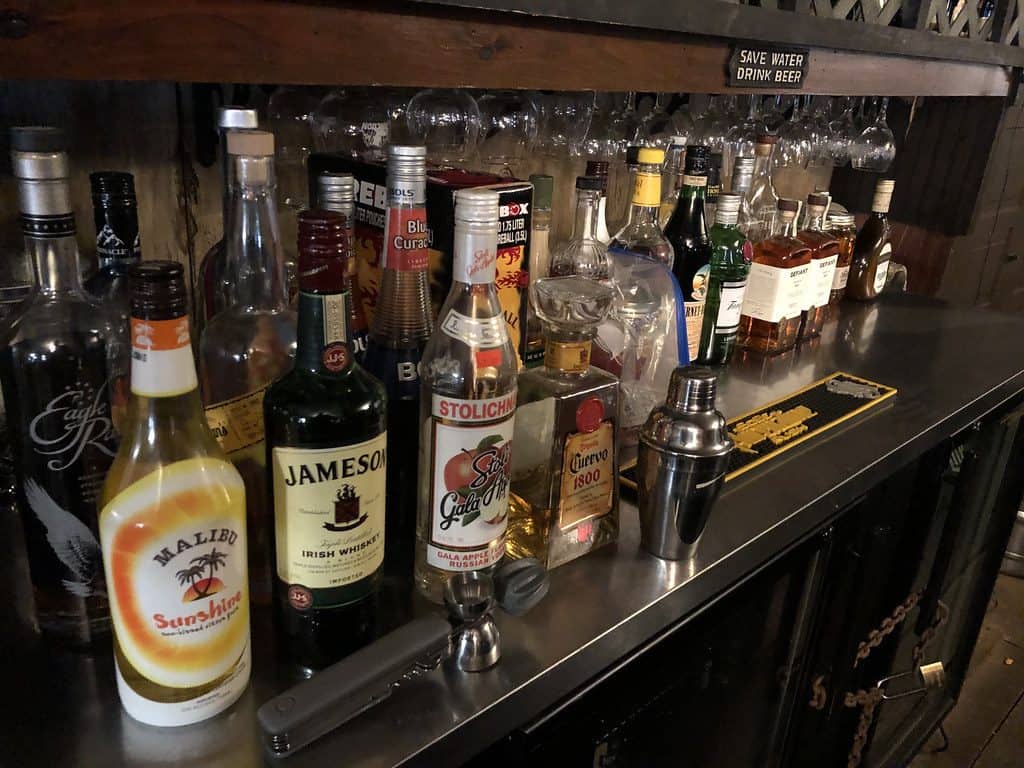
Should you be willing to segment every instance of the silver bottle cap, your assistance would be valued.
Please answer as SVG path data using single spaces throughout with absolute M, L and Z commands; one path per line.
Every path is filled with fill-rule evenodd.
M 222 131 L 234 129 L 258 129 L 258 115 L 255 109 L 230 106 L 218 108 L 217 115 L 217 126 Z
M 387 149 L 387 181 L 389 204 L 421 204 L 425 202 L 426 168 L 426 147 L 409 145 L 389 145 Z
M 727 225 L 735 225 L 737 221 L 742 198 L 739 194 L 731 193 L 721 193 L 718 195 L 715 219 L 716 223 Z
M 743 156 L 735 158 L 733 166 L 732 190 L 740 194 L 745 194 L 750 188 L 752 184 L 755 161 L 753 157 L 748 157 Z
M 855 218 L 853 214 L 838 212 L 834 213 L 830 212 L 827 218 L 827 222 L 829 226 L 838 227 L 848 227 L 855 226 Z
M 69 180 L 70 170 L 65 137 L 60 129 L 47 126 L 28 126 L 10 128 L 10 139 L 13 176 L 18 179 L 19 210 L 24 216 L 61 216 L 72 211 Z
M 497 228 L 499 209 L 499 195 L 496 191 L 482 188 L 471 188 L 455 190 L 455 209 L 454 216 L 457 226 L 459 222 L 485 224 L 490 224 Z
M 355 180 L 352 174 L 348 173 L 324 172 L 317 179 L 318 204 L 323 209 L 350 214 L 354 205 L 355 187 Z

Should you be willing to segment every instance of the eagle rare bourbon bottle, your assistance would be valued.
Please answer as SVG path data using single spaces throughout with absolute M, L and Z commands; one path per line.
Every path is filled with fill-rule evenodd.
M 366 642 L 374 630 L 374 596 L 381 578 L 385 547 L 385 493 L 387 465 L 386 397 L 383 385 L 355 362 L 349 318 L 347 270 L 349 249 L 347 217 L 339 213 L 320 210 L 298 214 L 299 292 L 298 345 L 294 369 L 269 387 L 264 403 L 267 456 L 274 509 L 275 593 L 276 615 L 285 653 L 307 671 L 322 668 Z

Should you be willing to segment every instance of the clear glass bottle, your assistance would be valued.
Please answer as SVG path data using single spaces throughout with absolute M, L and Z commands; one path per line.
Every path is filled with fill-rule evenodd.
M 112 402 L 119 387 L 111 377 L 116 364 L 113 321 L 98 301 L 87 295 L 80 282 L 66 141 L 59 129 L 43 127 L 11 128 L 12 170 L 18 184 L 20 219 L 26 250 L 34 264 L 37 290 L 7 317 L 0 328 L 0 373 L 14 464 L 16 500 L 20 511 L 35 607 L 35 620 L 44 637 L 72 646 L 90 646 L 109 632 L 108 589 L 104 581 L 97 520 L 100 490 L 117 448 Z
M 807 282 L 810 278 L 811 249 L 796 237 L 796 221 L 799 205 L 795 200 L 779 199 L 774 233 L 768 238 L 754 244 L 754 252 L 740 320 L 739 345 L 746 349 L 765 354 L 778 354 L 794 347 L 798 339 L 802 309 Z
M 828 195 L 821 193 L 811 193 L 807 199 L 807 206 L 803 226 L 797 237 L 812 249 L 811 275 L 807 283 L 807 290 L 799 334 L 801 339 L 814 337 L 819 335 L 823 326 L 833 283 L 839 254 L 839 241 L 824 229 L 824 214 L 830 202 Z
M 420 486 L 418 481 L 419 451 L 417 440 L 410 438 L 410 425 L 418 423 L 420 411 L 419 363 L 434 327 L 427 274 L 429 237 L 425 200 L 426 178 L 426 149 L 422 146 L 388 145 L 387 208 L 380 294 L 370 331 L 363 367 L 382 382 L 387 393 L 388 407 L 387 525 L 386 571 L 407 579 L 413 557 L 416 528 L 416 513 Z
M 736 193 L 724 193 L 719 196 L 719 203 L 716 213 L 716 221 L 709 234 L 711 254 L 699 343 L 692 361 L 706 365 L 726 365 L 733 353 L 739 328 L 742 307 L 752 256 L 750 243 L 736 225 L 742 198 Z
M 192 352 L 183 265 L 167 261 L 147 261 L 130 267 L 132 360 L 131 395 L 121 445 L 104 483 L 100 530 L 113 622 L 118 690 L 125 710 L 135 719 L 150 725 L 177 726 L 202 721 L 223 711 L 242 695 L 250 678 L 251 664 L 245 497 L 243 478 L 225 457 L 204 418 Z
M 609 171 L 609 161 L 588 161 L 585 170 L 585 176 L 595 177 L 601 180 L 601 191 L 596 220 L 597 221 L 596 238 L 599 242 L 606 246 L 611 242 L 611 238 L 606 221 L 607 209 L 607 191 Z
M 299 282 L 299 344 L 294 368 L 268 388 L 264 402 L 267 465 L 272 468 L 269 487 L 273 500 L 274 599 L 276 620 L 286 655 L 306 671 L 322 668 L 371 640 L 376 629 L 374 596 L 380 583 L 386 548 L 386 401 L 384 387 L 354 360 L 347 305 L 348 222 L 341 213 L 317 210 L 301 212 L 298 221 Z
M 829 213 L 827 219 L 827 231 L 837 238 L 839 245 L 839 254 L 828 305 L 834 310 L 845 295 L 857 232 L 855 217 L 847 212 L 834 211 Z
M 206 418 L 224 453 L 236 465 L 246 485 L 249 550 L 250 593 L 257 604 L 269 604 L 271 597 L 271 541 L 272 511 L 265 491 L 267 482 L 264 444 L 263 400 L 266 387 L 292 368 L 296 342 L 296 314 L 288 305 L 284 258 L 277 221 L 273 134 L 261 131 L 229 132 L 227 142 L 230 165 L 231 202 L 225 229 L 226 277 L 228 281 L 227 307 L 211 319 L 202 335 L 199 347 L 199 371 Z
M 598 227 L 602 182 L 598 177 L 581 176 L 576 178 L 576 209 L 571 236 L 567 242 L 555 249 L 551 259 L 550 276 L 578 275 L 597 280 L 607 280 L 609 276 L 607 248 L 598 238 Z
M 549 244 L 552 212 L 551 208 L 554 182 L 553 176 L 545 174 L 534 174 L 528 177 L 534 188 L 530 248 L 527 267 L 531 286 L 538 279 L 549 276 L 551 259 Z M 523 356 L 524 362 L 527 367 L 539 365 L 543 358 L 544 348 L 543 328 L 531 302 L 527 299 L 525 306 L 527 335 L 526 350 Z
M 846 297 L 860 301 L 873 301 L 884 289 L 887 277 L 889 262 L 892 256 L 891 231 L 888 219 L 888 213 L 894 188 L 894 181 L 890 179 L 881 179 L 877 182 L 872 205 L 872 212 L 859 231 L 855 243 L 846 290 Z
M 754 162 L 753 177 L 750 188 L 746 196 L 752 218 L 745 233 L 750 240 L 755 243 L 772 235 L 773 224 L 778 206 L 779 198 L 772 181 L 772 171 L 773 149 L 778 137 L 763 133 L 757 139 L 754 149 Z
M 208 321 L 227 306 L 226 256 L 223 235 L 204 256 L 200 264 L 194 312 L 197 337 L 200 337 Z M 258 127 L 257 110 L 235 107 L 220 107 L 217 113 L 217 123 L 223 187 L 222 208 L 222 232 L 226 230 L 232 196 L 229 175 L 230 161 L 227 150 L 227 135 L 228 131 L 254 129 Z
M 351 173 L 324 172 L 317 178 L 318 205 L 321 209 L 341 213 L 345 218 L 348 236 L 345 240 L 346 288 L 348 295 L 348 316 L 350 332 L 349 344 L 356 362 L 362 363 L 368 342 L 368 325 L 364 313 L 358 276 L 358 261 L 354 250 L 355 180 Z
M 493 571 L 505 552 L 518 365 L 495 288 L 499 194 L 483 188 L 456 191 L 453 284 L 421 361 L 420 481 L 414 580 L 421 593 L 433 602 L 441 602 L 444 583 L 451 573 L 472 570 Z M 409 443 L 408 428 L 405 424 L 405 440 Z
M 662 197 L 659 209 L 659 226 L 664 229 L 675 210 L 683 182 L 686 151 L 685 136 L 673 136 L 670 144 L 666 152 L 662 177 Z
M 638 164 L 635 180 L 632 201 L 626 223 L 614 237 L 609 247 L 627 251 L 662 262 L 671 268 L 674 258 L 672 246 L 659 227 L 659 215 L 661 200 L 661 167 L 664 160 L 664 153 L 661 149 L 641 148 L 638 154 Z
M 618 440 L 617 429 L 619 384 L 615 377 L 590 365 L 590 348 L 597 327 L 610 311 L 614 295 L 611 287 L 579 276 L 543 278 L 532 287 L 533 300 L 545 325 L 547 344 L 544 367 L 522 373 L 519 378 L 519 407 L 516 414 L 507 551 L 511 558 L 535 557 L 550 569 L 616 540 L 618 533 Z
M 636 175 L 638 170 L 638 158 L 641 147 L 631 143 L 625 149 L 625 161 L 623 165 L 616 167 L 617 174 L 610 175 L 610 186 L 608 223 L 610 232 L 617 232 L 623 228 L 628 221 L 630 210 L 630 203 L 635 186 Z M 614 177 L 614 185 L 611 181 Z
M 731 192 L 739 196 L 741 201 L 737 221 L 737 226 L 742 233 L 749 238 L 748 231 L 756 230 L 757 226 L 748 197 L 749 190 L 752 185 L 755 160 L 753 157 L 740 156 L 733 159 Z

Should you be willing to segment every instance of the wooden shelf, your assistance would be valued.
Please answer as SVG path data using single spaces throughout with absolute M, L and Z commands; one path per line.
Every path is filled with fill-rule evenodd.
M 9 0 L 0 20 L 0 35 L 6 37 L 0 77 L 12 79 L 59 79 L 386 85 L 499 88 L 626 90 L 723 92 L 730 42 L 726 38 L 528 14 L 390 0 L 376 3 L 263 0 L 157 0 L 129 4 L 106 0 Z M 969 61 L 814 47 L 804 91 L 840 95 L 1006 95 L 1017 76 L 1011 66 L 997 61 Z M 938 42 L 977 48 L 1012 48 L 985 43 L 944 39 Z M 665 17 L 680 27 L 677 9 Z M 703 0 L 701 6 L 739 7 Z M 882 47 L 875 30 L 870 48 Z M 728 28 L 741 33 L 746 27 L 735 22 Z M 570 3 L 581 8 L 609 4 Z M 826 26 L 843 23 L 810 19 Z M 693 2 L 669 4 L 692 9 Z M 638 0 L 641 8 L 651 8 L 648 0 Z

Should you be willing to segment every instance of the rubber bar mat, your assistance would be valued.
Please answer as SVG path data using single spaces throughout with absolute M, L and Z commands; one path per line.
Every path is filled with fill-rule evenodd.
M 793 447 L 822 434 L 842 423 L 883 403 L 898 392 L 894 388 L 841 372 L 836 372 L 804 388 L 755 410 L 729 420 L 729 432 L 736 446 L 730 458 L 726 481 L 731 480 L 748 471 L 769 462 Z M 636 460 L 620 469 L 621 485 L 636 491 Z

